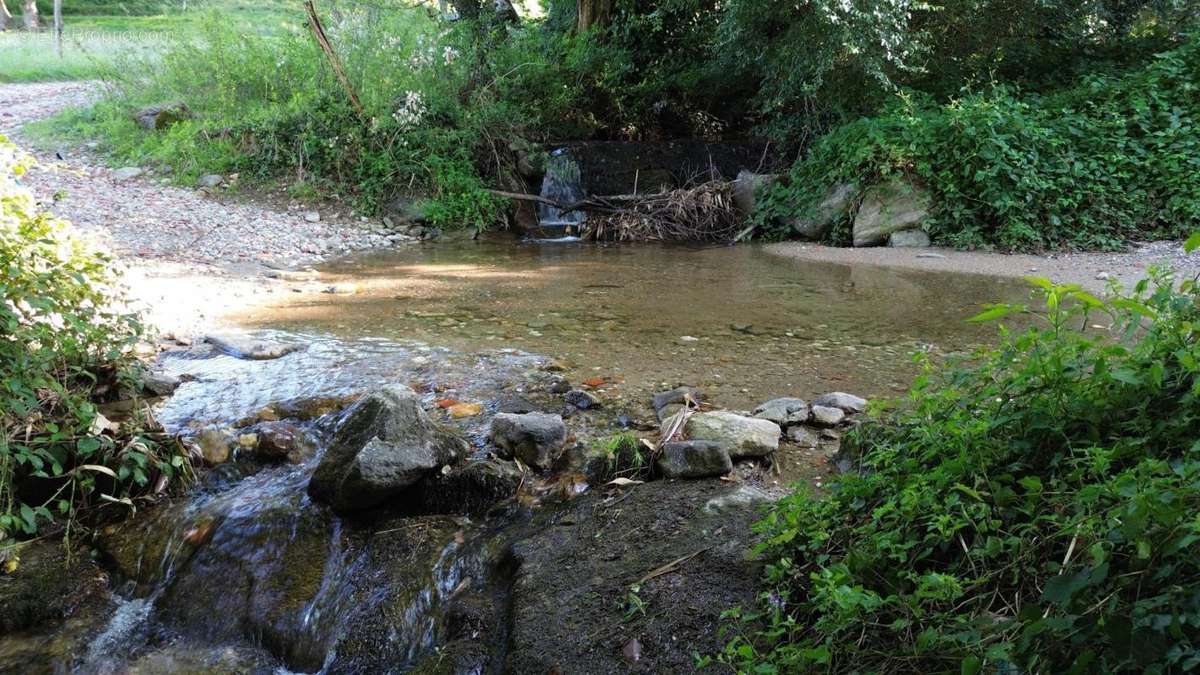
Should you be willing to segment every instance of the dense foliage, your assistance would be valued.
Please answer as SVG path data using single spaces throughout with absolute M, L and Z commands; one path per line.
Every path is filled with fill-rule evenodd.
M 758 217 L 776 224 L 818 202 L 830 185 L 843 182 L 870 184 L 882 176 L 905 173 L 932 190 L 936 210 L 926 228 L 935 241 L 962 247 L 992 245 L 1007 249 L 1036 249 L 1052 247 L 1113 248 L 1128 240 L 1184 236 L 1200 219 L 1200 110 L 1195 103 L 1200 92 L 1200 38 L 1194 38 L 1181 47 L 1156 55 L 1148 66 L 1119 76 L 1091 76 L 1075 87 L 1049 95 L 1022 94 L 1006 87 L 939 105 L 907 100 L 887 113 L 843 125 L 817 142 L 811 153 L 793 167 L 787 183 L 775 187 Z
M 165 486 L 166 482 L 187 470 L 182 457 L 168 455 L 135 418 L 120 425 L 107 420 L 98 412 L 97 403 L 135 388 L 135 362 L 131 350 L 142 331 L 135 317 L 117 309 L 120 298 L 112 261 L 79 239 L 67 224 L 43 212 L 29 192 L 14 182 L 30 166 L 13 145 L 0 136 L 0 417 L 0 540 L 17 535 L 32 535 L 54 522 L 70 522 L 98 504 L 128 501 L 127 495 Z
M 1115 672 L 1183 672 L 1200 666 L 1200 330 L 1200 285 L 1159 274 L 1129 295 L 1105 303 L 1077 288 L 1035 279 L 1046 308 L 1036 314 L 1042 325 L 1005 337 L 1002 346 L 965 365 L 920 377 L 905 402 L 854 430 L 846 441 L 859 469 L 840 478 L 826 499 L 799 494 L 783 499 L 759 525 L 770 583 L 760 609 L 733 622 L 738 631 L 723 657 L 747 672 Z M 995 305 L 976 319 L 993 319 L 1028 308 Z
M 502 221 L 508 205 L 488 190 L 537 189 L 527 168 L 540 142 L 585 139 L 737 138 L 752 134 L 767 136 L 780 158 L 800 157 L 789 194 L 779 196 L 760 219 L 796 210 L 829 179 L 850 176 L 863 180 L 902 170 L 931 182 L 939 212 L 932 232 L 942 243 L 1023 248 L 1115 245 L 1133 234 L 1160 237 L 1193 215 L 1193 121 L 1196 49 L 1184 37 L 1197 18 L 1186 0 L 807 0 L 800 2 L 749 0 L 554 0 L 519 5 L 527 16 L 496 15 L 491 9 L 507 4 L 461 0 L 440 6 L 333 3 L 318 9 L 350 86 L 342 86 L 295 5 L 252 21 L 235 12 L 214 13 L 200 36 L 185 30 L 160 61 L 125 66 L 114 84 L 117 94 L 80 123 L 90 133 L 100 129 L 122 161 L 169 163 L 182 183 L 211 172 L 238 173 L 245 178 L 284 178 L 300 196 L 328 191 L 355 200 L 364 212 L 378 212 L 397 195 L 429 197 L 428 213 L 437 224 L 485 227 Z M 166 132 L 145 134 L 128 117 L 137 106 L 176 100 L 185 101 L 196 116 Z M 581 28 L 578 9 L 603 6 L 605 19 Z M 1130 176 L 1137 178 L 1129 195 L 1112 188 Z M 1079 199 L 1100 190 L 1099 201 Z

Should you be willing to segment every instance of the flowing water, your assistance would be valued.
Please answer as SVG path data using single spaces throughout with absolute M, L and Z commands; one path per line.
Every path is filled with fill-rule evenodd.
M 203 348 L 166 354 L 161 367 L 186 380 L 157 416 L 170 432 L 193 433 L 199 427 L 242 427 L 272 417 L 297 417 L 297 429 L 319 449 L 336 423 L 343 401 L 386 383 L 404 383 L 425 396 L 428 407 L 459 428 L 481 454 L 486 446 L 486 425 L 497 399 L 537 389 L 549 365 L 575 382 L 588 381 L 604 400 L 606 410 L 571 421 L 572 432 L 584 438 L 616 430 L 625 419 L 645 417 L 648 393 L 683 382 L 702 387 L 718 405 L 743 408 L 777 395 L 809 396 L 834 389 L 876 396 L 901 389 L 914 373 L 911 354 L 963 351 L 990 339 L 995 331 L 963 322 L 981 303 L 1025 296 L 1020 285 L 998 279 L 795 262 L 750 246 L 733 248 L 516 244 L 492 241 L 423 246 L 347 259 L 322 268 L 320 283 L 356 287 L 354 295 L 301 296 L 242 319 L 261 339 L 303 348 L 276 360 L 244 360 Z M 453 672 L 500 672 L 508 611 L 509 548 L 522 516 L 376 514 L 344 520 L 309 499 L 305 488 L 320 451 L 289 464 L 265 466 L 239 459 L 207 473 L 189 496 L 154 509 L 100 537 L 116 589 L 108 615 L 87 645 L 59 665 L 79 672 L 400 672 L 429 662 L 449 640 L 469 629 L 472 641 L 488 647 L 491 658 L 461 657 Z M 484 415 L 453 420 L 436 411 L 435 400 L 451 399 L 484 403 Z M 486 618 L 462 620 L 464 602 Z
M 541 189 L 540 196 L 561 204 L 570 204 L 584 199 L 584 194 L 580 167 L 563 148 L 550 154 L 546 162 L 546 171 Z M 544 231 L 555 232 L 560 231 L 566 235 L 577 234 L 586 218 L 586 214 L 583 210 L 565 211 L 545 203 L 539 203 L 538 208 L 539 225 Z

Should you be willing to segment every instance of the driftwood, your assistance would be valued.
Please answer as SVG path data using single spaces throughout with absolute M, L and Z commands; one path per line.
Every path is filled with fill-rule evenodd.
M 319 46 L 325 54 L 339 82 L 346 92 L 355 111 L 361 116 L 365 116 L 365 112 L 358 98 L 354 89 L 344 71 L 339 60 L 328 39 L 315 9 L 312 0 L 305 0 L 304 5 L 309 21 L 310 27 Z
M 563 212 L 582 210 L 590 213 L 581 237 L 586 239 L 618 241 L 738 241 L 751 233 L 733 203 L 731 182 L 723 181 L 710 181 L 693 186 L 656 193 L 594 196 L 572 203 L 564 203 L 536 195 L 491 190 L 498 196 L 547 204 Z

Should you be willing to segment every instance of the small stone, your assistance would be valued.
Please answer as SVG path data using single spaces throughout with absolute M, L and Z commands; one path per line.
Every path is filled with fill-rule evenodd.
M 947 257 L 943 254 L 926 252 L 924 253 L 920 253 L 915 256 L 919 259 L 944 259 Z
M 656 464 L 663 477 L 675 479 L 694 479 L 727 475 L 733 468 L 732 461 L 728 453 L 721 444 L 707 441 L 666 442 Z
M 762 404 L 751 412 L 754 417 L 769 420 L 783 427 L 802 423 L 808 420 L 809 408 L 807 402 L 802 399 L 785 397 L 773 399 Z
M 823 427 L 832 427 L 838 425 L 844 420 L 846 415 L 844 411 L 838 408 L 814 405 L 811 410 L 812 421 L 815 425 Z
M 1109 273 L 1105 272 L 1100 272 L 1094 277 L 1098 280 L 1107 280 L 1111 278 Z
M 780 436 L 780 429 L 778 425 L 768 420 L 742 416 L 726 410 L 694 414 L 687 421 L 684 431 L 688 439 L 711 441 L 724 445 L 732 458 L 753 457 L 761 457 L 775 452 L 778 448 Z
M 321 219 L 320 213 L 316 211 L 308 211 L 303 214 L 304 219 L 308 222 L 313 223 L 319 222 Z
M 813 406 L 821 406 L 837 408 L 847 413 L 860 413 L 866 410 L 867 404 L 867 400 L 860 397 L 842 392 L 832 392 L 821 396 L 813 401 Z
M 233 437 L 229 431 L 215 427 L 208 427 L 200 432 L 194 439 L 200 451 L 201 456 L 205 463 L 211 466 L 222 464 L 229 460 Z
M 587 410 L 603 407 L 600 399 L 594 393 L 579 389 L 574 389 L 567 392 L 564 397 L 565 401 L 569 404 L 581 410 Z
M 532 403 L 520 395 L 514 394 L 504 394 L 498 400 L 496 404 L 496 409 L 497 413 L 523 414 L 536 411 L 537 407 Z
M 690 343 L 699 341 L 698 337 L 688 335 L 684 335 L 679 338 L 680 341 Z
M 498 414 L 492 419 L 490 437 L 495 444 L 528 465 L 537 469 L 546 469 L 551 465 L 563 448 L 566 441 L 567 430 L 561 416 L 534 412 L 519 415 L 504 413 Z
M 252 450 L 258 447 L 259 441 L 258 435 L 254 433 L 245 433 L 238 436 L 238 444 L 241 449 L 246 450 Z
M 181 383 L 180 378 L 164 373 L 151 371 L 144 374 L 142 380 L 143 388 L 157 396 L 165 396 L 169 395 L 175 391 Z
M 795 444 L 808 449 L 813 449 L 817 447 L 819 443 L 819 436 L 811 429 L 802 425 L 798 425 L 792 427 L 787 430 L 787 437 L 789 441 Z
M 201 188 L 217 188 L 224 180 L 223 176 L 216 174 L 209 174 L 200 177 L 197 181 L 197 186 Z
M 112 175 L 114 179 L 118 181 L 126 181 L 140 176 L 143 174 L 143 170 L 138 167 L 124 167 L 113 171 Z

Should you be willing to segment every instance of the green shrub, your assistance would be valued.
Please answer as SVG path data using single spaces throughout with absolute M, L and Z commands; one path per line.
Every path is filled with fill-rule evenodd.
M 1002 346 L 966 364 L 921 376 L 905 401 L 852 431 L 845 443 L 859 463 L 858 471 L 841 476 L 826 499 L 797 494 L 780 501 L 756 528 L 763 537 L 769 587 L 757 612 L 732 612 L 735 635 L 722 657 L 746 672 L 1047 672 L 1180 672 L 1200 666 L 1200 324 L 1200 285 L 1158 273 L 1131 295 L 1104 302 L 1076 288 L 1034 279 L 1047 309 L 1037 314 L 1045 324 L 1004 338 Z M 994 319 L 1026 308 L 994 305 L 976 319 Z
M 989 246 L 1017 250 L 1056 248 L 1117 248 L 1127 241 L 1182 236 L 1200 222 L 1200 120 L 1195 103 L 1200 86 L 1200 37 L 1182 47 L 1156 56 L 1149 65 L 1120 77 L 1091 77 L 1069 90 L 1050 96 L 1025 95 L 1003 88 L 939 106 L 907 101 L 887 114 L 846 124 L 819 140 L 810 154 L 792 167 L 788 182 L 771 190 L 757 219 L 776 224 L 769 234 L 786 235 L 778 224 L 816 203 L 831 184 L 853 180 L 864 186 L 888 175 L 907 174 L 932 190 L 935 210 L 926 227 L 935 242 L 960 247 Z M 835 229 L 834 240 L 843 243 L 849 231 L 844 227 Z
M 118 425 L 104 420 L 96 405 L 125 391 L 136 390 L 136 362 L 130 351 L 143 331 L 135 316 L 119 310 L 121 296 L 112 260 L 83 243 L 67 224 L 38 209 L 31 194 L 14 182 L 30 164 L 0 135 L 0 416 L 0 540 L 16 535 L 32 535 L 57 520 L 71 522 L 98 505 L 119 501 L 131 505 L 128 496 L 153 489 L 155 480 L 166 482 L 188 471 L 183 457 L 166 455 L 166 449 L 135 420 Z

